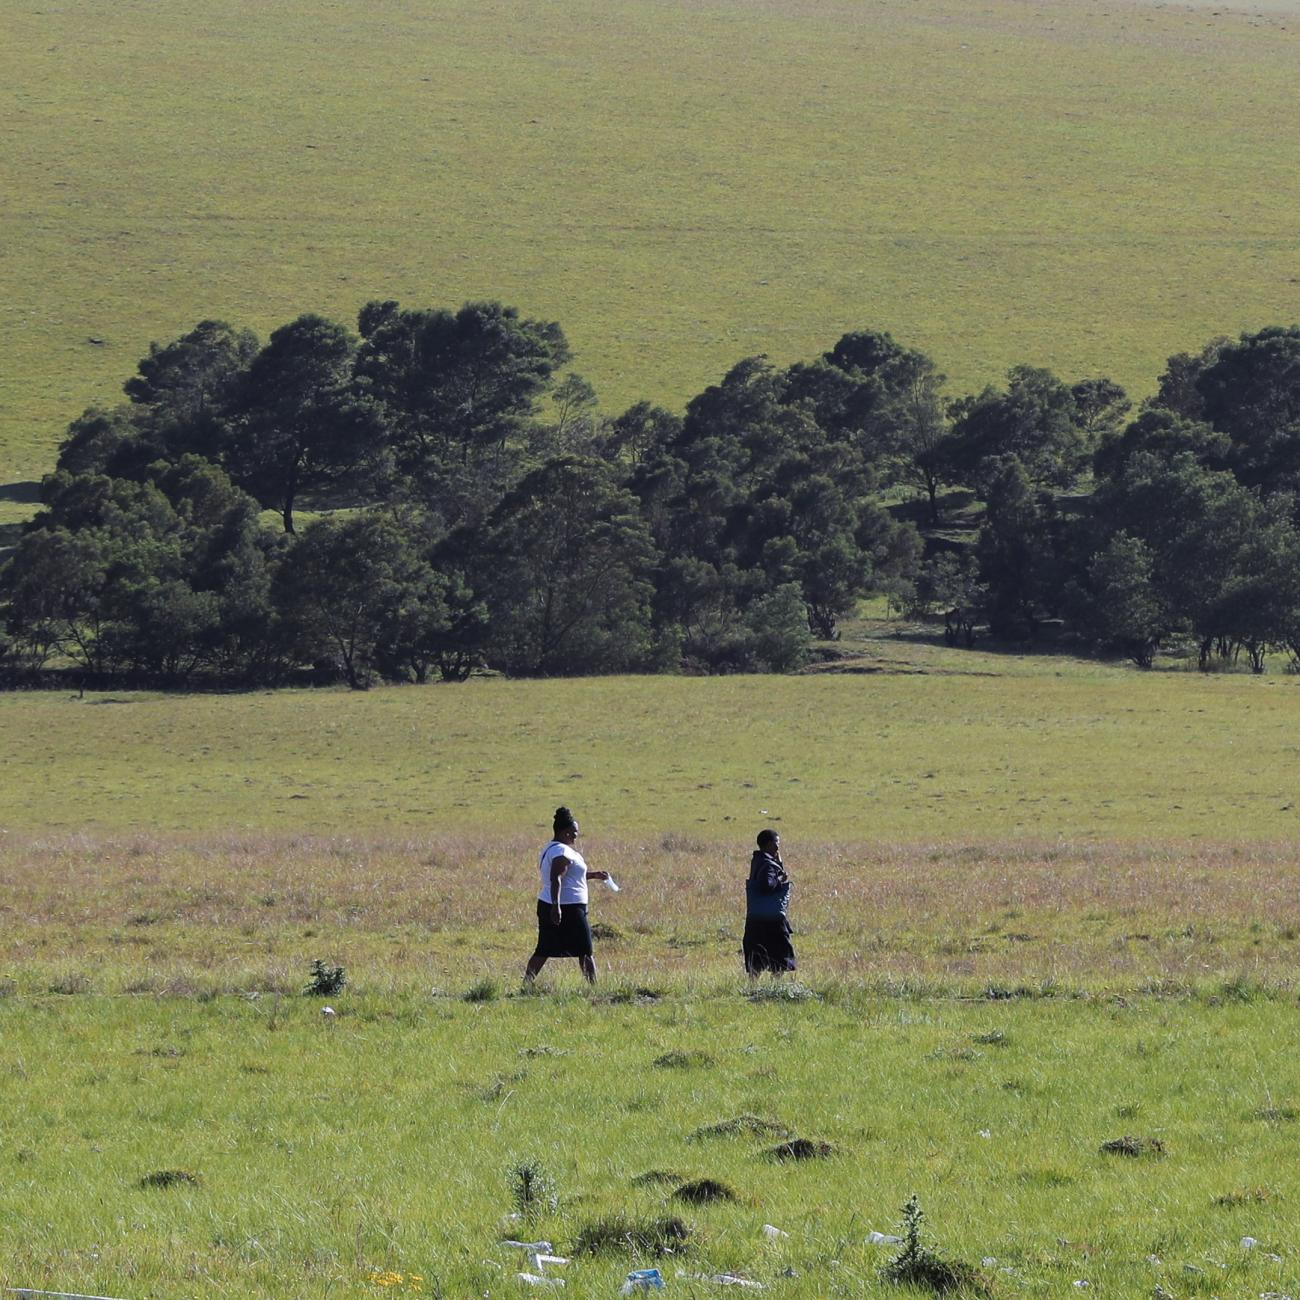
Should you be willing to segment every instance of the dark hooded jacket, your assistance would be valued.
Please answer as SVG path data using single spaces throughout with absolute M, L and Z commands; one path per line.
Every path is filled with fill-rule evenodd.
M 788 910 L 791 883 L 782 865 L 775 857 L 760 849 L 753 852 L 746 890 L 747 916 L 770 919 L 784 916 Z

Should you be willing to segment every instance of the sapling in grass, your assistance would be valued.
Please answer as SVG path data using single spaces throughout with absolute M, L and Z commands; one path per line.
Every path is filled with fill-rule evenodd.
M 309 996 L 333 996 L 340 992 L 346 984 L 346 975 L 343 966 L 331 967 L 318 958 L 312 962 L 310 981 L 302 992 Z
M 973 1267 L 959 1260 L 949 1260 L 923 1242 L 921 1234 L 924 1217 L 916 1195 L 912 1194 L 903 1208 L 903 1242 L 897 1256 L 882 1267 L 881 1276 L 884 1281 L 895 1284 L 927 1289 L 937 1294 L 962 1293 L 985 1296 L 989 1294 L 988 1285 Z
M 531 1222 L 545 1214 L 556 1212 L 558 1201 L 554 1181 L 540 1160 L 531 1157 L 513 1162 L 507 1172 L 512 1199 L 516 1210 L 523 1220 Z

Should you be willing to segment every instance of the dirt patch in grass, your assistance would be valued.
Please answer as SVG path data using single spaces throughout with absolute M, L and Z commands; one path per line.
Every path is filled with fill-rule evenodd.
M 798 1161 L 827 1158 L 836 1154 L 836 1149 L 830 1142 L 800 1138 L 795 1138 L 771 1149 L 769 1155 L 774 1159 L 780 1161 Z
M 673 1198 L 693 1204 L 703 1204 L 720 1201 L 733 1201 L 737 1199 L 734 1190 L 724 1183 L 709 1177 L 684 1183 L 673 1192 Z

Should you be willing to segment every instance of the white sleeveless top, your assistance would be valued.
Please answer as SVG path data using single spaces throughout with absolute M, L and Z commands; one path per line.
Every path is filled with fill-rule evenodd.
M 539 861 L 539 868 L 541 877 L 540 902 L 552 904 L 550 871 L 552 862 L 556 856 L 568 857 L 569 863 L 560 883 L 560 905 L 588 903 L 587 866 L 583 857 L 576 849 L 553 840 L 542 851 Z

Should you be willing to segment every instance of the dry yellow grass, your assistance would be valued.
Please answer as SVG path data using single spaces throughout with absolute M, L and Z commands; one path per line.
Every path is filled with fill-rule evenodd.
M 513 982 L 532 943 L 537 843 L 528 836 L 443 836 L 143 835 L 116 837 L 9 834 L 0 845 L 0 968 L 31 993 L 59 984 L 103 992 L 300 988 L 312 957 L 344 963 L 362 988 L 460 987 L 485 973 Z M 789 842 L 786 855 L 796 886 L 793 914 L 807 979 L 895 990 L 976 992 L 991 985 L 1122 992 L 1209 988 L 1224 980 L 1288 988 L 1294 978 L 1300 928 L 1292 845 L 1136 845 L 1024 842 L 971 846 Z M 712 981 L 736 978 L 747 851 L 668 836 L 650 842 L 595 836 L 586 846 L 592 862 L 613 869 L 624 888 L 617 896 L 593 888 L 592 918 L 610 929 L 598 947 L 610 974 L 631 981 Z

